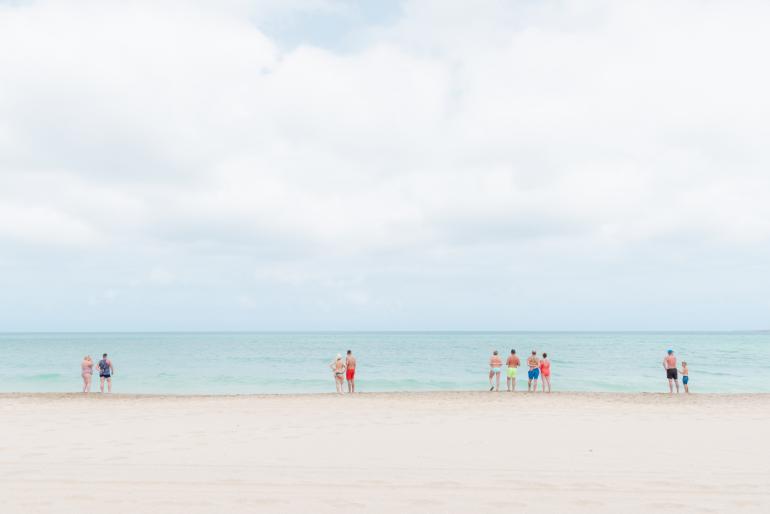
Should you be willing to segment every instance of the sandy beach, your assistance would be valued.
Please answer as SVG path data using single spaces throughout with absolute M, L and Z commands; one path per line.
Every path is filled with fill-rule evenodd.
M 460 392 L 386 394 L 200 397 L 1 394 L 0 509 L 4 514 L 108 512 L 112 514 L 258 512 L 292 513 L 361 512 L 373 513 L 536 512 L 623 513 L 636 512 L 769 512 L 770 506 L 770 395 L 696 395 L 555 393 L 550 395 Z

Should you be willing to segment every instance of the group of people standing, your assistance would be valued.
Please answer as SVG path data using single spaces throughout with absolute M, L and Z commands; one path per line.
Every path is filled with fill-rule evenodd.
M 538 358 L 537 353 L 534 349 L 527 359 L 526 363 L 528 367 L 528 391 L 532 392 L 537 391 L 538 379 L 541 379 L 541 383 L 542 391 L 550 393 L 551 389 L 550 377 L 551 375 L 551 364 L 547 353 L 542 353 L 542 358 Z M 517 370 L 521 363 L 515 349 L 512 349 L 506 361 L 506 377 L 507 391 L 511 392 L 515 391 L 516 386 Z M 502 360 L 497 350 L 494 350 L 489 362 L 490 369 L 489 374 L 489 379 L 490 391 L 499 391 L 500 385 L 500 378 L 502 371 Z
M 689 394 L 689 369 L 686 361 L 682 361 L 682 366 L 681 370 L 677 370 L 677 360 L 672 349 L 668 349 L 663 361 L 663 366 L 666 371 L 666 375 L 669 383 L 669 391 L 672 395 L 675 386 L 676 392 L 679 393 L 679 386 L 678 375 L 682 374 L 682 382 L 685 392 Z
M 112 393 L 112 382 L 111 378 L 114 373 L 114 369 L 111 361 L 108 357 L 107 353 L 104 353 L 102 358 L 97 365 L 99 371 L 100 381 L 100 390 L 103 394 L 104 390 L 105 382 L 107 383 L 108 392 Z M 83 393 L 89 393 L 91 389 L 91 383 L 95 365 L 90 355 L 86 355 L 81 363 L 81 374 L 83 381 Z
M 355 393 L 355 381 L 356 359 L 353 355 L 351 350 L 347 350 L 346 356 L 344 360 L 340 354 L 337 354 L 335 361 L 331 363 L 330 367 L 334 375 L 335 381 L 336 391 L 339 395 L 343 393 L 343 380 L 347 380 L 347 393 Z

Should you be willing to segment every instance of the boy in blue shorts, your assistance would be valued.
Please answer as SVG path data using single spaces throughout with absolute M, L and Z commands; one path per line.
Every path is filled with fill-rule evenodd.
M 688 387 L 689 379 L 689 370 L 686 361 L 682 361 L 682 370 L 681 368 L 680 373 L 682 376 L 682 382 L 684 386 L 685 392 L 685 393 L 689 394 L 689 385 Z

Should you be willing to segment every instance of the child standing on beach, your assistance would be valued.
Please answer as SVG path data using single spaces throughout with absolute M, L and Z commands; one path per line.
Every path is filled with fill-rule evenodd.
M 689 379 L 689 371 L 688 366 L 686 361 L 682 361 L 682 369 L 681 367 L 680 373 L 682 376 L 682 382 L 684 386 L 685 392 L 685 393 L 689 394 L 689 385 L 688 387 Z

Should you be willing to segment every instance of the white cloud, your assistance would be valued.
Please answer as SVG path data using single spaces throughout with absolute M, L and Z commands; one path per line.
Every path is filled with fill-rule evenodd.
M 342 50 L 311 40 L 288 46 L 262 29 L 269 19 L 319 12 L 348 16 L 353 6 L 344 2 L 299 3 L 95 2 L 68 0 L 0 6 L 0 186 L 0 242 L 11 287 L 60 287 L 58 297 L 77 284 L 97 291 L 134 289 L 110 300 L 115 309 L 105 323 L 166 328 L 496 328 L 737 328 L 762 324 L 769 303 L 737 283 L 766 289 L 770 233 L 768 130 L 770 72 L 763 65 L 769 7 L 762 2 L 545 2 L 514 5 L 508 2 L 406 2 L 397 21 L 356 27 L 356 46 Z M 723 291 L 726 303 L 752 298 L 739 312 L 713 303 L 678 317 L 669 315 L 674 302 L 701 302 L 697 286 L 707 281 Z M 162 324 L 138 284 L 162 285 L 181 310 L 198 312 L 193 322 L 180 315 Z M 61 313 L 45 312 L 52 327 L 83 321 L 76 302 Z M 229 302 L 263 314 L 258 318 L 229 316 L 211 307 Z M 7 328 L 28 327 L 18 310 L 0 320 Z M 628 314 L 662 296 L 651 316 Z M 585 305 L 551 305 L 552 298 L 586 299 Z M 76 257 L 42 249 L 73 246 Z M 358 325 L 347 325 L 350 305 L 356 305 Z M 0 304 L 12 302 L 13 289 L 6 288 Z

